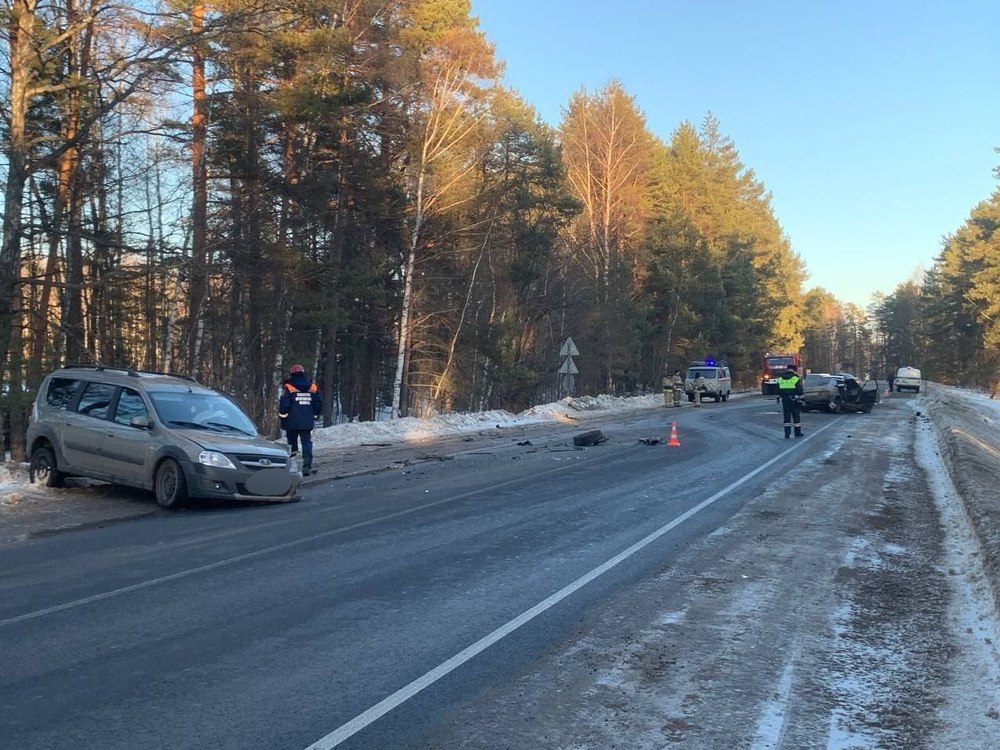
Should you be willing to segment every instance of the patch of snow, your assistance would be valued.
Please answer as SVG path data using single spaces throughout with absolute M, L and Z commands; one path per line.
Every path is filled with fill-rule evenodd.
M 10 463 L 4 465 L 0 465 L 0 509 L 4 506 L 11 506 L 20 503 L 21 499 L 21 492 L 27 479 L 22 476 L 23 472 L 12 470 Z
M 473 413 L 456 413 L 425 418 L 408 417 L 387 421 L 346 423 L 313 430 L 314 446 L 334 447 L 381 442 L 418 442 L 492 429 L 498 429 L 550 422 L 563 422 L 574 421 L 580 413 L 637 411 L 662 405 L 662 396 L 617 397 L 603 395 L 597 396 L 568 397 L 556 402 L 532 407 L 518 414 L 502 410 Z
M 962 716 L 965 720 L 958 722 L 945 722 L 947 736 L 939 738 L 947 747 L 975 747 L 982 737 L 995 736 L 998 730 L 996 715 L 1000 708 L 1000 630 L 977 539 L 962 506 L 961 499 L 951 480 L 941 457 L 937 437 L 931 424 L 918 422 L 915 444 L 916 461 L 926 472 L 945 530 L 945 546 L 953 595 L 949 614 L 958 648 L 955 658 L 955 678 L 944 690 L 945 701 L 939 712 L 943 716 Z M 980 396 L 976 407 L 987 408 L 1000 418 L 1000 403 Z M 963 398 L 973 399 L 975 395 L 964 391 Z M 915 402 L 914 409 L 917 413 L 922 402 Z
M 786 725 L 786 719 L 789 715 L 788 705 L 791 697 L 795 665 L 800 657 L 801 647 L 796 643 L 792 647 L 781 676 L 775 689 L 775 695 L 769 700 L 764 705 L 757 723 L 757 729 L 751 750 L 777 750 L 781 747 Z
M 687 615 L 687 608 L 675 611 L 669 611 L 662 614 L 659 620 L 659 624 L 664 625 L 679 624 L 684 621 L 684 620 Z

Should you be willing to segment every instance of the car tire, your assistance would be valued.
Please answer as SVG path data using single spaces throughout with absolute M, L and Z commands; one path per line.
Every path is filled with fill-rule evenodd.
M 723 393 L 722 400 L 723 402 L 727 402 L 730 394 L 728 393 L 724 394 Z
M 162 507 L 168 509 L 174 509 L 180 506 L 187 498 L 186 480 L 181 466 L 173 459 L 168 458 L 161 463 L 156 472 L 154 482 L 154 487 L 157 503 Z
M 873 408 L 872 404 L 865 404 L 862 408 L 862 412 L 865 414 L 869 414 L 871 413 Z
M 29 480 L 33 483 L 37 481 L 47 487 L 62 487 L 64 483 L 64 475 L 58 469 L 54 452 L 50 446 L 40 446 L 32 452 L 29 463 Z
M 837 395 L 832 402 L 830 402 L 829 408 L 832 413 L 838 414 L 842 413 L 843 409 L 843 403 L 841 397 Z

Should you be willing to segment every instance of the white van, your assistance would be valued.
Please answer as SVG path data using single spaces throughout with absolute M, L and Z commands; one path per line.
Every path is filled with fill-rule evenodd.
M 900 392 L 904 390 L 911 390 L 919 394 L 921 383 L 921 371 L 917 368 L 906 366 L 898 368 L 894 380 L 894 385 L 896 392 Z
M 731 392 L 731 376 L 728 366 L 718 364 L 714 362 L 695 362 L 688 368 L 685 378 L 684 387 L 689 402 L 694 401 L 694 380 L 699 374 L 702 378 L 701 397 L 702 402 L 712 397 L 716 403 L 720 401 L 727 401 Z

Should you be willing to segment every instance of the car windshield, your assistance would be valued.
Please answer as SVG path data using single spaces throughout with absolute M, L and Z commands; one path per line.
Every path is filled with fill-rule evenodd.
M 787 368 L 787 366 L 794 364 L 794 359 L 791 357 L 767 357 L 766 362 L 769 369 L 774 370 L 778 370 Z
M 257 435 L 256 426 L 236 403 L 222 394 L 209 392 L 196 392 L 175 390 L 150 391 L 149 395 L 159 418 L 168 426 L 202 429 L 223 432 L 238 432 L 249 435 Z
M 699 375 L 703 378 L 716 378 L 716 372 L 715 368 L 689 368 L 687 375 L 687 379 L 693 379 Z
M 823 374 L 808 374 L 804 380 L 804 385 L 819 385 L 830 382 L 835 380 L 834 376 Z

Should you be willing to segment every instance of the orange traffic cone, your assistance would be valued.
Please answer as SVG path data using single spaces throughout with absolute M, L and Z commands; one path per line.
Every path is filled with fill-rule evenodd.
M 677 428 L 677 422 L 671 422 L 671 432 L 669 440 L 667 445 L 671 447 L 680 447 L 680 443 L 678 439 Z

